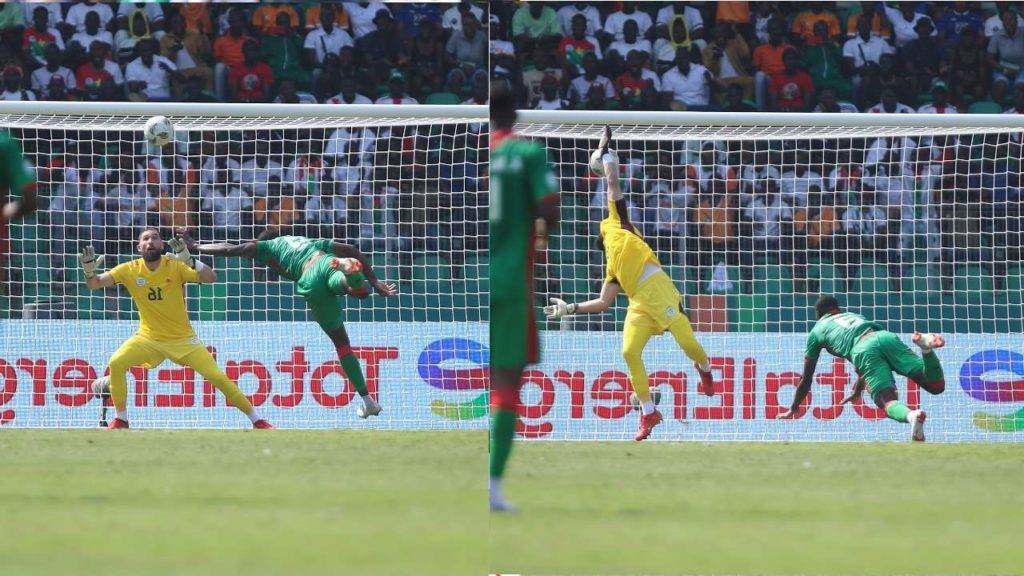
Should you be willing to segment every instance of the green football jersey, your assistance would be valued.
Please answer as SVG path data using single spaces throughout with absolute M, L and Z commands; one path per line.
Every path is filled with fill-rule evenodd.
M 842 312 L 838 314 L 828 315 L 818 320 L 808 335 L 805 357 L 817 360 L 821 349 L 824 348 L 834 356 L 850 359 L 852 351 L 859 337 L 868 329 L 883 330 L 883 326 L 858 314 L 850 312 Z
M 304 265 L 315 252 L 320 251 L 333 256 L 332 245 L 332 240 L 326 239 L 319 239 L 313 240 L 300 236 L 280 236 L 271 240 L 257 242 L 257 250 L 256 261 L 269 265 L 273 259 L 285 272 L 287 278 L 293 281 L 297 281 L 302 277 Z
M 549 163 L 545 149 L 537 143 L 509 136 L 498 144 L 490 155 L 489 198 L 490 289 L 492 299 L 529 299 L 528 282 L 532 248 L 531 241 L 540 202 L 546 196 L 558 193 L 558 183 Z
M 34 180 L 34 176 L 26 164 L 19 143 L 6 131 L 0 131 L 0 206 L 12 200 L 20 198 L 23 188 Z

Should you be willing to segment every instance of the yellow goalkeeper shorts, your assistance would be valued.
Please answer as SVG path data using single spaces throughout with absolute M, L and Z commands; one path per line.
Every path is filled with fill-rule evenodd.
M 630 297 L 625 323 L 638 325 L 653 330 L 657 334 L 661 334 L 674 322 L 684 316 L 681 307 L 682 297 L 669 276 L 664 271 L 660 271 L 640 283 L 635 294 Z
M 147 368 L 154 368 L 167 359 L 181 365 L 186 357 L 198 350 L 206 351 L 204 346 L 200 339 L 196 336 L 170 341 L 158 341 L 136 334 L 125 341 L 111 357 L 111 364 L 118 363 L 129 366 L 143 366 Z

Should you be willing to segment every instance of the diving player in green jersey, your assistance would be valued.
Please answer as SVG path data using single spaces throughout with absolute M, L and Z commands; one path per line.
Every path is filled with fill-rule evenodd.
M 369 296 L 370 286 L 381 296 L 393 296 L 397 291 L 396 286 L 377 279 L 370 264 L 356 247 L 326 239 L 311 239 L 299 236 L 280 236 L 276 230 L 268 229 L 257 240 L 236 245 L 224 243 L 198 245 L 193 248 L 200 253 L 218 256 L 238 256 L 251 258 L 273 269 L 281 276 L 297 283 L 297 293 L 304 297 L 316 321 L 334 343 L 343 371 L 363 400 L 363 405 L 356 410 L 361 419 L 381 413 L 381 407 L 369 394 L 360 365 L 351 348 L 349 337 L 344 327 L 342 308 L 337 296 L 348 294 L 361 299 Z
M 923 410 L 911 410 L 898 399 L 893 372 L 909 378 L 931 394 L 943 393 L 945 385 L 942 367 L 933 350 L 944 346 L 944 339 L 940 335 L 913 333 L 912 342 L 922 349 L 922 356 L 918 356 L 894 334 L 883 329 L 881 325 L 852 312 L 842 312 L 835 297 L 822 295 L 816 303 L 817 322 L 808 336 L 803 373 L 790 408 L 779 417 L 783 419 L 795 418 L 811 386 L 820 351 L 824 347 L 831 355 L 852 361 L 858 375 L 858 381 L 852 394 L 842 401 L 842 405 L 859 396 L 866 385 L 876 405 L 885 410 L 890 419 L 911 424 L 911 436 L 914 441 L 924 441 L 924 424 L 927 416 Z
M 491 419 L 490 440 L 490 510 L 509 511 L 515 509 L 506 502 L 502 493 L 502 479 L 514 438 L 522 374 L 526 364 L 539 362 L 539 344 L 533 304 L 533 251 L 546 249 L 547 231 L 557 226 L 559 207 L 557 179 L 549 164 L 545 149 L 537 143 L 519 138 L 512 131 L 516 116 L 513 94 L 504 82 L 496 82 L 492 88 L 490 101 L 491 151 L 489 162 L 490 330 Z
M 26 164 L 19 143 L 6 131 L 0 131 L 0 291 L 5 290 L 6 277 L 6 257 L 10 250 L 8 235 L 8 222 L 28 216 L 36 210 L 37 204 L 35 176 Z

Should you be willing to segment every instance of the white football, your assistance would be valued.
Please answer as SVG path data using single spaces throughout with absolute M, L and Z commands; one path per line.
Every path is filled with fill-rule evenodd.
M 600 150 L 595 150 L 590 157 L 589 167 L 593 173 L 601 177 L 605 176 L 605 170 Z
M 149 119 L 146 124 L 144 130 L 144 135 L 148 143 L 157 147 L 161 147 L 171 142 L 174 137 L 174 128 L 170 120 L 163 116 L 156 116 Z

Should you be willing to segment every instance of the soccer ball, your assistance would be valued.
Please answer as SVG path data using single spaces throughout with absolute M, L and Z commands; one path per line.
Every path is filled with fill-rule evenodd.
M 146 124 L 144 130 L 144 135 L 148 143 L 156 147 L 161 147 L 171 142 L 174 136 L 174 128 L 170 120 L 163 116 L 157 116 L 149 119 Z
M 600 177 L 605 177 L 605 168 L 602 159 L 601 150 L 594 150 L 590 157 L 589 167 L 593 173 Z
M 656 406 L 660 404 L 662 398 L 662 394 L 660 390 L 655 389 L 650 391 L 651 400 Z M 641 404 L 639 399 L 635 392 L 631 392 L 630 396 L 629 401 L 633 409 L 639 410 L 641 408 Z

